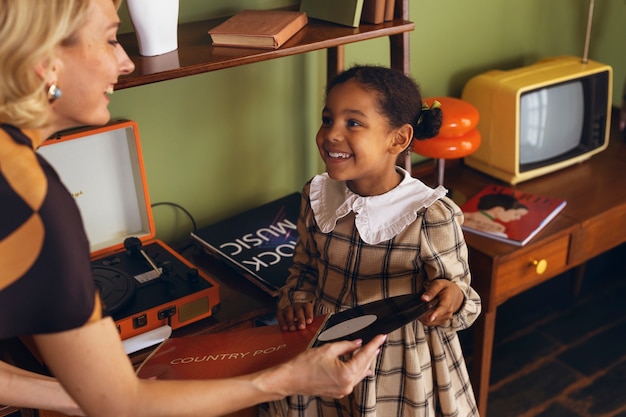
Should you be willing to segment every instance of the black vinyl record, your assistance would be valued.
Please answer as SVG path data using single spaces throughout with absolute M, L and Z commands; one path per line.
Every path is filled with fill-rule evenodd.
M 437 298 L 426 303 L 421 298 L 423 291 L 416 294 L 401 295 L 365 304 L 331 315 L 311 346 L 320 346 L 327 343 L 345 340 L 362 339 L 364 344 L 368 343 L 372 338 L 379 334 L 386 334 L 399 328 L 415 320 L 423 314 L 437 306 L 438 302 Z
M 92 270 L 93 278 L 100 293 L 101 299 L 109 313 L 112 314 L 125 306 L 129 300 L 133 297 L 135 291 L 136 285 L 135 281 L 132 276 L 118 269 L 104 266 L 92 266 Z

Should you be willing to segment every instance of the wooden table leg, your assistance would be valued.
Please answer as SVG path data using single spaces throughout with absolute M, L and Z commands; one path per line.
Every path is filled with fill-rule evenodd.
M 479 413 L 480 417 L 486 417 L 487 413 L 487 402 L 489 390 L 489 384 L 495 329 L 496 311 L 494 307 L 493 311 L 483 312 L 473 325 L 474 329 L 474 351 L 472 355 L 472 383 L 478 405 Z

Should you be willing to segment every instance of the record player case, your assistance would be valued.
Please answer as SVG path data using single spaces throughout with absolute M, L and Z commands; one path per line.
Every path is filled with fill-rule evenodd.
M 156 238 L 137 124 L 133 121 L 118 121 L 99 128 L 87 128 L 64 133 L 48 140 L 37 151 L 51 163 L 70 192 L 75 197 L 82 216 L 90 246 L 93 275 L 104 303 L 115 322 L 123 340 L 158 330 L 167 326 L 176 329 L 211 316 L 220 303 L 219 284 L 205 272 L 201 271 L 166 244 Z

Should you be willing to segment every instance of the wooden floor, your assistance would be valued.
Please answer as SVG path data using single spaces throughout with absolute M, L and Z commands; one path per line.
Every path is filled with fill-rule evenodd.
M 573 273 L 564 274 L 508 301 L 498 309 L 487 417 L 626 417 L 626 244 L 587 263 L 582 289 L 578 295 L 573 294 Z M 471 329 L 461 335 L 466 356 L 471 362 Z

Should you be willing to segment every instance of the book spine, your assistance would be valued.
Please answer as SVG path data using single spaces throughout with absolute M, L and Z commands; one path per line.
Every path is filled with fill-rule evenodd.
M 395 0 L 386 0 L 386 4 L 384 20 L 387 21 L 391 21 L 394 19 L 395 5 Z
M 276 49 L 283 45 L 284 43 L 292 37 L 308 23 L 308 19 L 306 13 L 301 13 L 297 18 L 292 21 L 282 30 L 274 36 L 274 49 Z
M 385 13 L 386 7 L 386 0 L 364 0 L 362 11 L 361 20 L 362 22 L 374 24 L 379 24 L 384 22 Z

